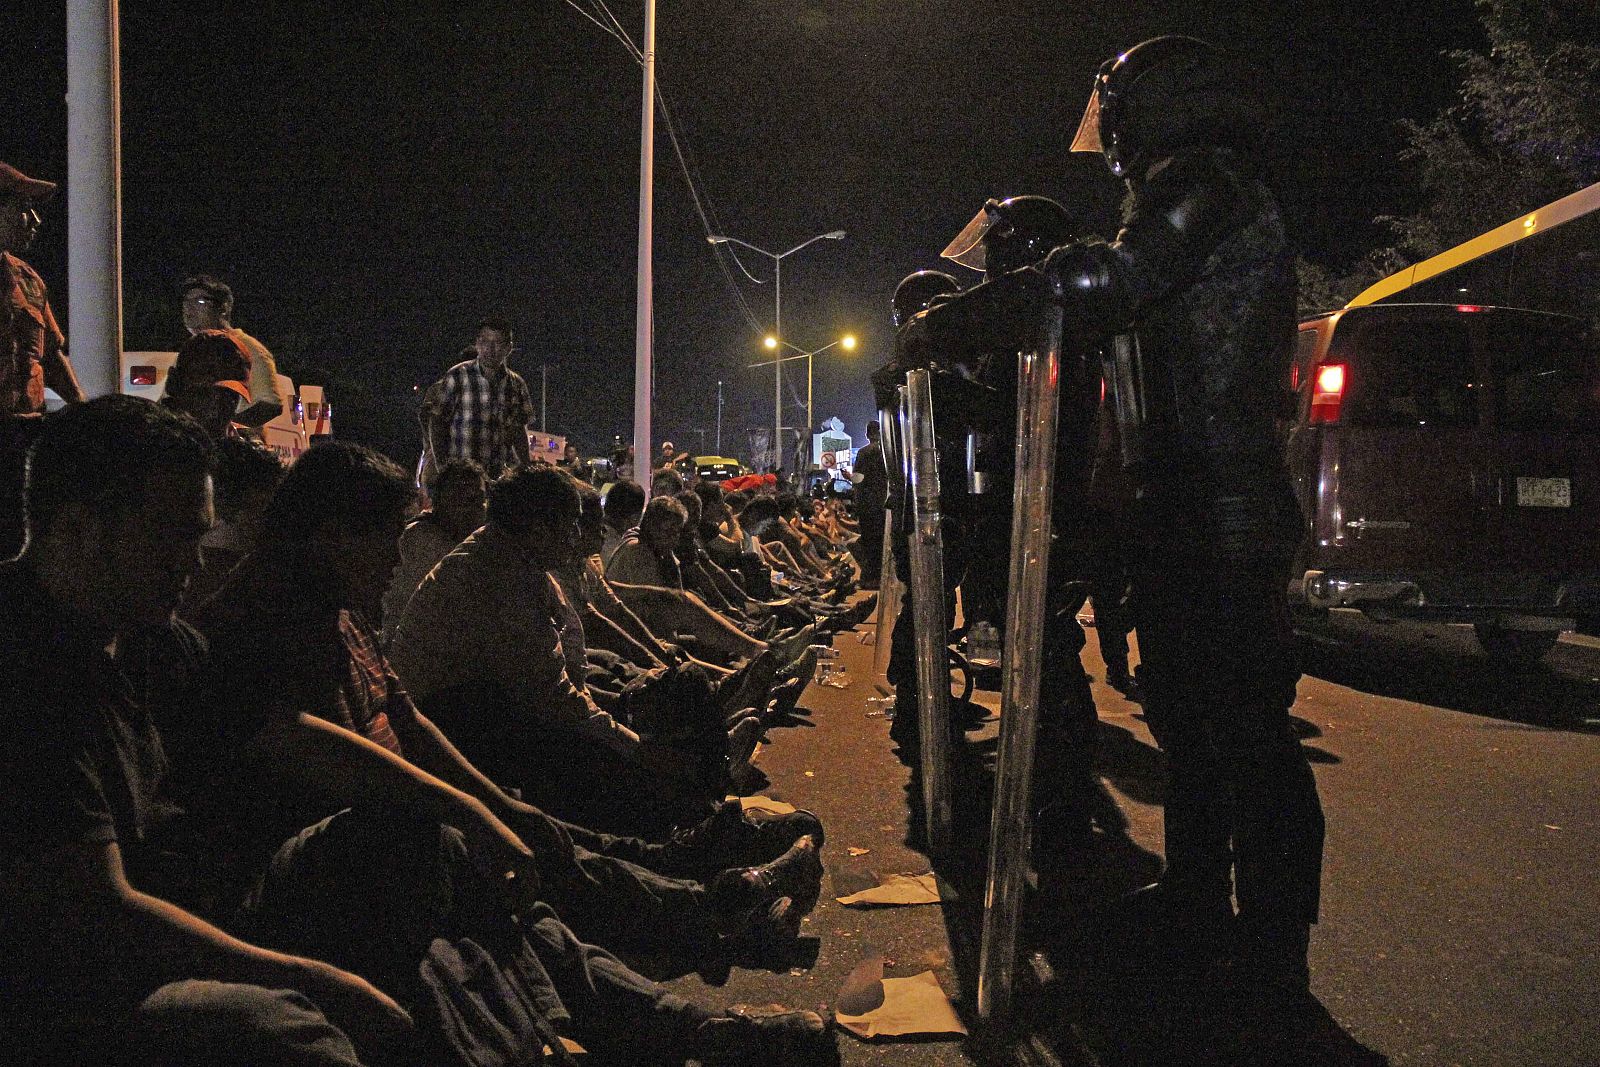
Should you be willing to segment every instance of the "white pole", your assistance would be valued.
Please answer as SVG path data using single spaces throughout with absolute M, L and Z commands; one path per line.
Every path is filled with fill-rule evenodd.
M 782 470 L 782 383 L 781 356 L 784 337 L 781 326 L 781 256 L 774 258 L 775 272 L 774 281 L 775 303 L 775 333 L 778 343 L 777 350 L 780 354 L 780 358 L 775 364 L 775 404 L 773 450 L 773 463 L 780 475 Z
M 716 435 L 716 448 L 718 457 L 722 455 L 722 427 L 723 405 L 723 383 L 720 379 L 717 384 L 717 412 Z
M 799 473 L 803 473 L 809 470 L 809 465 L 812 461 L 813 439 L 815 428 L 813 409 L 813 367 L 814 353 L 807 353 L 807 421 L 808 425 L 802 442 L 804 450 L 800 463 Z
M 67 217 L 68 225 L 68 335 L 73 363 L 86 395 L 92 397 L 116 392 L 121 377 L 122 319 L 120 184 L 120 86 L 118 0 L 67 0 L 68 127 Z
M 648 492 L 653 458 L 651 439 L 652 370 L 653 352 L 652 285 L 653 164 L 655 81 L 656 1 L 646 0 L 643 57 L 644 74 L 641 131 L 640 196 L 636 317 L 636 354 L 633 433 L 635 478 Z

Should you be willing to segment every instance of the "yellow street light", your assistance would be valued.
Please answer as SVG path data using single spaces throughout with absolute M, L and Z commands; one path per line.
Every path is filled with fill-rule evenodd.
M 779 342 L 776 336 L 772 335 L 767 335 L 764 340 L 764 346 L 770 350 L 775 350 L 778 346 Z
M 856 346 L 856 339 L 854 335 L 846 334 L 841 340 L 842 347 L 848 350 L 853 350 Z

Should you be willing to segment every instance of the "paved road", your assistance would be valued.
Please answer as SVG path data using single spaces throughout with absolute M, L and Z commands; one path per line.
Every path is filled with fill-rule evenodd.
M 1376 1063 L 1370 1049 L 1397 1065 L 1582 1065 L 1600 1063 L 1600 1019 L 1590 991 L 1600 983 L 1600 866 L 1600 646 L 1587 639 L 1563 641 L 1540 668 L 1521 675 L 1496 669 L 1477 653 L 1468 630 L 1384 625 L 1338 616 L 1304 641 L 1307 670 L 1295 711 L 1316 770 L 1328 818 L 1323 920 L 1313 943 L 1314 990 L 1331 1017 L 1322 1059 L 1301 1057 L 1296 1063 Z M 1163 983 L 1106 982 L 1089 948 L 1097 907 L 1150 875 L 1160 853 L 1160 762 L 1137 708 L 1098 682 L 1094 689 L 1102 720 L 1100 774 L 1128 829 L 1066 865 L 1043 864 L 1026 936 L 1033 958 L 1016 1028 L 985 1040 L 876 1044 L 841 1037 L 845 1064 L 1080 1063 L 1261 1063 L 1252 1043 L 1205 1002 L 1157 991 Z M 857 634 L 837 639 L 852 685 L 844 690 L 812 687 L 800 725 L 776 730 L 757 762 L 771 782 L 760 791 L 820 812 L 827 825 L 829 870 L 921 871 L 927 860 L 907 846 L 908 778 L 872 708 L 871 648 Z M 962 896 L 942 906 L 856 912 L 825 899 L 810 922 L 816 958 L 776 972 L 738 970 L 723 988 L 699 991 L 714 999 L 831 1004 L 851 967 L 876 951 L 889 956 L 891 977 L 932 969 L 970 1025 L 981 894 L 979 858 L 995 725 L 968 734 L 959 782 L 967 850 L 946 872 Z M 1092 629 L 1084 662 L 1097 677 L 1102 670 Z

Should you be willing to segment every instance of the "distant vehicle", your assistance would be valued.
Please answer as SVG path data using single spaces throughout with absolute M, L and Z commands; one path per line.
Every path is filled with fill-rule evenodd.
M 1563 631 L 1600 612 L 1600 347 L 1584 319 L 1489 305 L 1395 303 L 1352 307 L 1302 322 L 1290 380 L 1297 402 L 1286 432 L 1286 457 L 1308 528 L 1289 594 L 1302 609 L 1356 608 L 1374 617 L 1473 624 L 1484 651 L 1504 661 L 1530 663 L 1547 653 Z
M 322 386 L 304 385 L 297 390 L 291 378 L 280 373 L 276 375 L 277 384 L 284 401 L 282 412 L 260 427 L 257 432 L 263 444 L 276 452 L 287 462 L 294 462 L 312 443 L 332 437 L 331 405 L 326 402 Z M 124 394 L 159 402 L 165 394 L 167 378 L 177 359 L 177 352 L 140 351 L 121 353 L 119 390 Z
M 710 481 L 719 482 L 746 474 L 747 470 L 740 461 L 734 458 L 715 456 L 699 456 L 694 459 L 695 470 L 700 479 Z

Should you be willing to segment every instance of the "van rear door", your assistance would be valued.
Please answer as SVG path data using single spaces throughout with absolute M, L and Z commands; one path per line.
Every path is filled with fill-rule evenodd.
M 1491 416 L 1486 470 L 1493 491 L 1491 542 L 1497 555 L 1513 570 L 1549 575 L 1600 574 L 1600 347 L 1580 320 L 1554 315 L 1498 310 L 1480 316 L 1480 343 L 1486 355 Z
M 1446 572 L 1473 564 L 1488 527 L 1479 475 L 1481 394 L 1468 320 L 1472 318 L 1451 307 L 1411 307 L 1346 312 L 1315 374 L 1311 420 L 1329 422 L 1322 439 L 1316 556 L 1323 566 L 1372 572 Z M 1325 384 L 1343 385 L 1336 404 L 1319 390 Z

